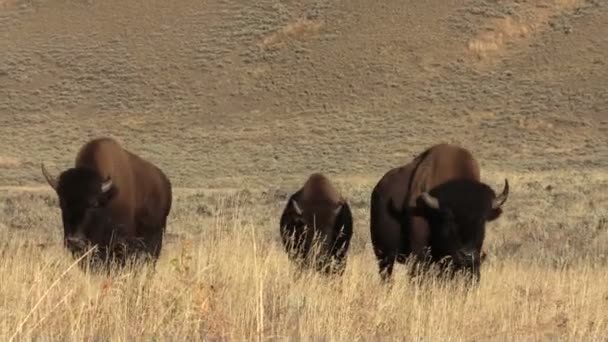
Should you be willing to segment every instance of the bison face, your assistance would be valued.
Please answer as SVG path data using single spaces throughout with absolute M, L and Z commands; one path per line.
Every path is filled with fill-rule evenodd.
M 438 261 L 448 259 L 451 263 L 454 270 L 461 270 L 473 276 L 476 282 L 480 279 L 481 250 L 485 235 L 485 223 L 499 217 L 502 212 L 501 207 L 508 197 L 508 183 L 505 179 L 505 187 L 501 195 L 497 196 L 493 190 L 483 183 L 466 180 L 455 180 L 439 185 L 430 191 L 421 195 L 417 200 L 413 214 L 423 216 L 429 224 L 430 230 L 430 243 L 432 259 Z
M 294 256 L 302 261 L 308 266 L 313 266 L 317 271 L 330 272 L 331 267 L 329 263 L 333 253 L 334 245 L 337 241 L 340 231 L 335 229 L 340 214 L 344 206 L 343 202 L 336 203 L 328 200 L 308 200 L 304 199 L 300 200 L 292 199 L 288 207 L 290 212 L 289 216 L 288 227 L 284 230 L 289 236 L 283 240 L 286 245 L 287 250 Z
M 335 239 L 337 233 L 334 229 L 338 216 L 343 207 L 343 203 L 334 203 L 330 201 L 314 201 L 304 200 L 298 201 L 292 198 L 291 203 L 290 233 L 295 235 L 297 249 L 301 249 L 300 252 L 307 255 L 313 250 L 313 254 L 319 256 L 328 254 L 331 249 L 331 245 Z
M 61 210 L 64 229 L 64 242 L 66 246 L 72 253 L 79 254 L 86 250 L 89 245 L 105 245 L 110 235 L 106 230 L 111 229 L 111 222 L 107 222 L 110 217 L 107 205 L 117 192 L 110 178 L 103 180 L 94 170 L 83 168 L 74 168 L 66 170 L 56 179 L 47 172 L 43 164 L 42 169 L 46 180 L 56 192 L 58 196 Z
M 336 222 L 337 217 L 342 209 L 343 204 L 341 203 L 336 204 L 328 201 L 323 202 L 317 201 L 313 203 L 309 201 L 303 201 L 301 204 L 294 199 L 291 201 L 294 211 L 294 221 L 297 226 L 304 227 L 309 227 L 326 235 L 330 235 Z

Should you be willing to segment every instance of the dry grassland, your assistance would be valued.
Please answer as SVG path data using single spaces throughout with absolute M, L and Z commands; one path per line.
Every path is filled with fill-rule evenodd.
M 606 248 L 608 237 L 607 195 L 592 193 L 589 189 L 608 187 L 608 177 L 600 173 L 575 173 L 517 174 L 487 173 L 487 181 L 497 187 L 499 176 L 508 176 L 514 189 L 502 220 L 488 226 L 486 249 L 490 259 L 484 264 L 480 288 L 467 292 L 460 281 L 450 285 L 437 282 L 420 287 L 407 281 L 406 267 L 398 267 L 392 287 L 382 286 L 369 240 L 368 215 L 368 195 L 372 182 L 337 182 L 353 204 L 356 226 L 346 272 L 342 278 L 326 278 L 313 273 L 298 275 L 281 248 L 278 236 L 278 217 L 286 198 L 286 189 L 269 192 L 252 191 L 210 192 L 203 190 L 179 189 L 164 251 L 155 273 L 146 268 L 138 274 L 128 270 L 108 276 L 85 274 L 76 267 L 70 269 L 73 260 L 60 246 L 60 221 L 54 197 L 48 192 L 4 191 L 2 209 L 5 214 L 1 252 L 0 272 L 3 276 L 0 334 L 5 339 L 16 333 L 19 340 L 46 338 L 75 340 L 103 338 L 113 340 L 188 339 L 268 340 L 302 338 L 340 340 L 384 338 L 454 341 L 537 340 L 603 340 L 608 327 L 608 274 Z
M 489 0 L 373 1 L 184 0 L 164 1 L 0 0 L 0 340 L 314 340 L 533 341 L 604 341 L 608 339 L 608 92 L 608 2 L 595 0 L 493 1 Z M 405 266 L 397 268 L 392 286 L 381 285 L 369 237 L 369 192 L 386 170 L 405 163 L 428 146 L 440 142 L 457 143 L 471 150 L 481 163 L 483 180 L 498 190 L 507 176 L 512 190 L 502 218 L 490 224 L 484 248 L 488 254 L 479 288 L 466 292 L 461 284 L 430 283 L 421 287 L 408 282 Z M 166 171 L 175 186 L 175 200 L 161 257 L 155 271 L 126 269 L 111 276 L 84 274 L 62 247 L 60 214 L 55 196 L 44 183 L 39 166 L 43 160 L 55 174 L 72 163 L 77 149 L 88 139 L 110 135 Z M 346 195 L 354 211 L 355 231 L 344 277 L 329 280 L 313 273 L 297 274 L 280 247 L 277 222 L 286 199 L 312 171 L 326 173 Z

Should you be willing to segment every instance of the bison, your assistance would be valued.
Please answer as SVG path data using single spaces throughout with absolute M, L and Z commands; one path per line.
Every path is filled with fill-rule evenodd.
M 98 138 L 90 141 L 81 147 L 76 157 L 74 167 L 64 171 L 57 177 L 51 176 L 42 162 L 42 172 L 47 182 L 55 191 L 59 199 L 64 233 L 64 246 L 76 257 L 81 256 L 89 246 L 98 246 L 93 261 L 100 261 L 104 264 L 112 259 L 124 266 L 127 256 L 143 257 L 155 263 L 160 254 L 168 216 L 172 206 L 172 186 L 166 175 L 156 166 L 124 148 L 112 138 Z
M 429 148 L 415 158 L 409 164 L 389 170 L 379 181 L 372 191 L 370 207 L 370 229 L 372 242 L 382 279 L 387 280 L 391 278 L 394 262 L 405 263 L 406 258 L 412 256 L 417 269 L 423 269 L 431 264 L 437 264 L 444 271 L 451 275 L 458 271 L 463 271 L 474 278 L 475 282 L 479 282 L 481 261 L 485 255 L 482 251 L 486 222 L 493 221 L 500 216 L 509 191 L 509 185 L 507 179 L 502 192 L 498 197 L 489 186 L 481 182 L 479 165 L 470 152 L 461 147 L 447 144 L 438 144 Z
M 342 275 L 346 264 L 346 257 L 353 232 L 353 221 L 350 206 L 331 183 L 327 177 L 319 173 L 313 173 L 299 190 L 290 196 L 281 216 L 280 221 L 280 233 L 282 241 L 289 258 L 300 266 L 306 268 L 313 265 L 316 270 L 326 275 L 333 274 Z

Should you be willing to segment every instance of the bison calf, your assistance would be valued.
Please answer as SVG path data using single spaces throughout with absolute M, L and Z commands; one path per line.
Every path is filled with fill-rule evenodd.
M 316 270 L 326 274 L 337 274 L 342 275 L 346 264 L 346 257 L 353 231 L 353 222 L 351 210 L 347 202 L 324 175 L 316 173 L 310 176 L 301 189 L 290 196 L 280 219 L 280 233 L 283 244 L 290 258 L 300 266 L 305 267 L 313 266 Z

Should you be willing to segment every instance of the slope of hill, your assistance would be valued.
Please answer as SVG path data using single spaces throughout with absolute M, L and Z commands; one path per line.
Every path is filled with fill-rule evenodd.
M 69 166 L 78 147 L 89 138 L 100 135 L 112 135 L 165 168 L 180 187 L 230 185 L 245 180 L 266 184 L 318 170 L 342 177 L 355 175 L 376 178 L 387 168 L 404 162 L 427 146 L 440 141 L 460 143 L 476 152 L 485 167 L 514 170 L 607 167 L 607 100 L 608 6 L 602 1 L 553 0 L 530 2 L 473 0 L 469 1 L 390 1 L 372 5 L 367 1 L 200 1 L 185 0 L 175 3 L 139 0 L 128 1 L 6 1 L 0 15 L 0 133 L 2 139 L 0 183 L 21 186 L 42 181 L 38 165 L 43 159 L 57 169 Z

